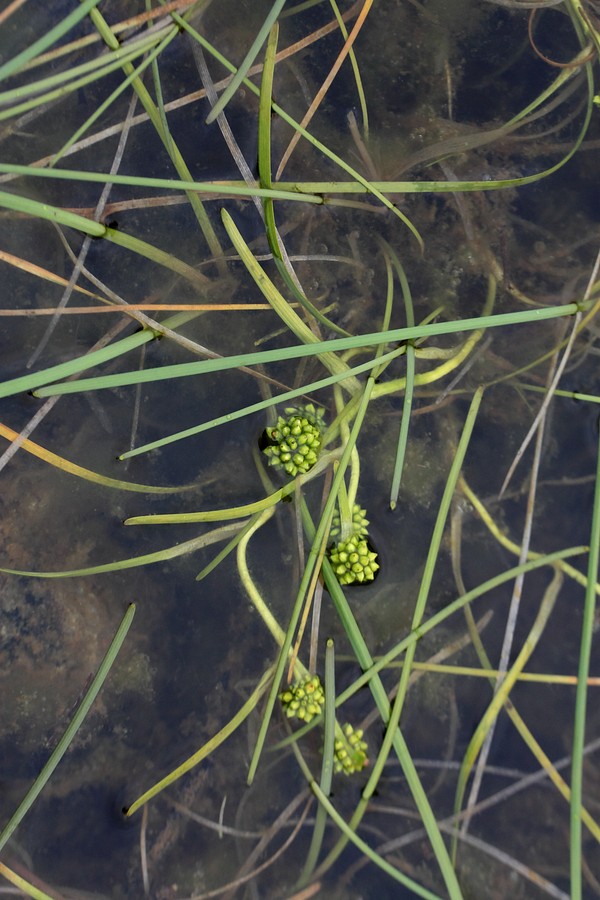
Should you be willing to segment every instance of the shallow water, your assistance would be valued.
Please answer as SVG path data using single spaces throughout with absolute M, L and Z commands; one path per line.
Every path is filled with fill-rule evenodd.
M 110 574 L 54 580 L 3 575 L 0 626 L 2 817 L 8 819 L 61 735 L 130 602 L 138 604 L 135 621 L 105 686 L 63 762 L 3 853 L 3 861 L 62 896 L 183 898 L 202 895 L 258 867 L 283 844 L 305 810 L 307 786 L 291 752 L 271 749 L 287 732 L 277 712 L 255 783 L 247 789 L 245 776 L 261 719 L 256 711 L 217 752 L 148 806 L 148 819 L 125 822 L 120 810 L 212 738 L 241 707 L 276 654 L 276 646 L 244 591 L 232 555 L 202 582 L 194 580 L 222 544 L 181 558 Z M 41 410 L 47 411 L 30 437 L 40 446 L 103 475 L 145 484 L 195 487 L 172 496 L 116 491 L 72 476 L 21 450 L 1 469 L 2 566 L 33 571 L 71 570 L 145 554 L 189 540 L 213 525 L 124 527 L 127 516 L 236 507 L 266 495 L 252 456 L 267 418 L 259 414 L 119 463 L 119 453 L 260 400 L 267 388 L 246 372 L 225 373 L 66 396 L 50 406 L 24 392 L 0 402 L 0 422 L 18 432 Z M 411 287 L 418 322 L 440 306 L 446 319 L 480 314 L 491 257 L 505 270 L 494 312 L 522 309 L 512 286 L 544 305 L 580 298 L 592 268 L 600 213 L 592 191 L 597 150 L 583 149 L 563 172 L 534 186 L 470 196 L 417 194 L 394 197 L 424 236 L 424 256 L 403 224 L 377 207 L 276 203 L 277 220 L 305 291 L 342 327 L 355 334 L 380 328 L 387 289 L 380 237 L 399 254 Z M 316 136 L 368 176 L 380 179 L 510 178 L 544 169 L 557 159 L 554 143 L 573 140 L 580 117 L 577 93 L 547 119 L 558 131 L 517 144 L 508 133 L 436 165 L 455 140 L 497 128 L 533 99 L 554 74 L 528 47 L 526 13 L 459 1 L 425 6 L 396 4 L 371 12 L 356 46 L 370 112 L 370 138 L 353 140 L 347 113 L 359 116 L 356 86 L 346 65 L 311 127 Z M 418 388 L 398 511 L 389 512 L 389 494 L 403 394 L 374 401 L 360 433 L 360 499 L 383 567 L 374 585 L 347 592 L 372 655 L 386 651 L 409 632 L 437 509 L 474 387 L 489 382 L 467 456 L 465 477 L 504 531 L 520 541 L 531 450 L 501 503 L 499 485 L 536 411 L 539 396 L 503 378 L 555 346 L 561 325 L 551 324 L 496 330 L 454 392 L 435 404 L 450 378 Z M 151 196 L 145 190 L 114 186 L 106 216 L 111 225 L 173 253 L 207 277 L 205 289 L 106 241 L 91 241 L 86 268 L 128 303 L 263 300 L 240 262 L 216 265 L 188 204 L 133 207 L 127 201 Z M 452 814 L 457 767 L 492 694 L 487 680 L 429 672 L 411 687 L 400 724 L 438 818 Z M 597 414 L 581 401 L 555 400 L 544 441 L 532 547 L 547 552 L 589 540 Z M 543 781 L 473 819 L 469 833 L 537 870 L 566 895 L 568 888 L 568 804 Z M 382 852 L 411 877 L 444 897 L 444 886 L 398 763 L 389 761 L 359 832 L 374 848 L 398 840 Z M 250 544 L 249 570 L 275 616 L 284 628 L 301 578 L 294 506 L 283 504 Z M 87 88 L 4 135 L 2 160 L 32 162 L 54 152 L 119 80 L 113 75 L 105 83 Z M 272 312 L 204 313 L 178 330 L 186 338 L 225 355 L 295 343 Z M 552 760 L 570 753 L 574 687 L 522 684 L 510 696 Z M 205 127 L 206 100 L 169 112 L 169 127 L 195 178 L 238 178 L 216 126 Z M 531 671 L 573 674 L 577 668 L 583 590 L 566 579 L 543 639 L 528 666 Z M 3 213 L 1 249 L 69 280 L 73 264 L 52 225 Z M 336 34 L 277 67 L 275 96 L 298 119 L 341 47 Z M 465 896 L 546 897 L 546 893 L 480 848 L 463 845 L 458 870 Z M 237 64 L 271 5 L 220 3 L 195 20 L 196 27 Z M 316 894 L 333 898 L 414 896 L 348 848 Z M 490 536 L 469 504 L 462 501 L 462 577 L 468 590 L 517 561 Z M 310 842 L 315 806 L 311 807 L 293 843 L 234 896 L 292 897 Z M 105 338 L 117 316 L 63 316 L 33 366 L 34 371 L 80 355 Z M 485 798 L 537 768 L 532 756 L 502 713 L 482 792 Z M 21 376 L 46 333 L 48 318 L 5 319 L 0 334 L 2 378 Z M 449 619 L 419 644 L 416 659 L 478 666 L 460 614 Z M 129 134 L 120 172 L 174 178 L 168 157 L 149 124 L 139 124 Z M 64 289 L 3 262 L 4 308 L 56 307 Z M 180 34 L 162 58 L 161 82 L 167 104 L 200 88 L 188 40 Z M 75 210 L 95 206 L 102 187 L 21 178 L 4 187 Z M 105 374 L 197 360 L 189 348 L 164 337 L 102 366 Z M 217 235 L 230 253 L 218 212 L 225 206 L 257 253 L 268 252 L 259 216 L 247 200 L 207 202 Z M 476 620 L 492 612 L 481 633 L 485 648 L 496 666 L 511 592 L 505 585 L 472 606 Z M 257 102 L 245 89 L 232 102 L 229 119 L 251 170 L 256 171 Z M 562 388 L 599 392 L 594 333 L 578 339 Z M 448 528 L 427 603 L 426 619 L 458 596 Z M 336 637 L 338 691 L 361 674 L 326 593 L 321 635 Z M 283 179 L 338 178 L 340 171 L 301 141 Z M 545 570 L 526 579 L 513 657 L 530 628 L 551 577 Z M 109 171 L 118 138 L 111 135 L 66 158 L 60 165 Z M 374 760 L 383 729 L 366 690 L 351 699 L 347 716 L 364 726 Z M 330 8 L 323 5 L 281 22 L 280 48 L 330 21 Z M 291 387 L 323 376 L 319 363 L 293 361 L 269 367 L 268 375 Z M 353 814 L 368 771 L 351 778 L 335 777 L 333 799 L 346 818 Z M 575 55 L 568 29 L 557 47 L 553 11 L 538 24 L 537 41 L 548 55 Z M 586 763 L 585 801 L 593 814 L 600 796 L 597 757 Z M 322 736 L 313 731 L 301 748 L 318 777 Z M 93 127 L 95 133 L 124 119 L 128 94 Z M 277 161 L 292 132 L 274 117 L 273 151 Z M 590 703 L 586 741 L 598 737 L 597 704 Z M 305 488 L 314 515 L 320 506 L 322 480 Z M 583 851 L 593 873 L 599 849 L 587 836 Z M 539 365 L 521 381 L 543 386 L 547 370 Z M 315 399 L 334 418 L 334 395 L 323 390 Z M 132 4 L 113 4 L 111 22 L 132 14 Z M 406 322 L 399 290 L 390 325 Z M 136 333 L 140 326 L 123 318 L 117 340 Z M 64 231 L 75 255 L 83 244 L 80 234 Z M 389 691 L 398 681 L 397 668 L 382 676 Z M 328 824 L 324 847 L 331 849 L 338 833 Z M 182 807 L 218 825 L 190 821 Z M 401 360 L 380 381 L 404 374 Z M 148 857 L 140 857 L 140 828 Z

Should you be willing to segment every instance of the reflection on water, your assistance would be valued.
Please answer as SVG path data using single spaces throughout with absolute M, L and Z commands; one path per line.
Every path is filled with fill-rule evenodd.
M 277 714 L 255 782 L 248 789 L 245 776 L 261 721 L 256 710 L 219 750 L 148 807 L 140 856 L 140 819 L 125 823 L 120 810 L 215 735 L 245 702 L 276 653 L 274 644 L 242 587 L 233 555 L 201 582 L 195 577 L 216 553 L 214 545 L 191 556 L 110 574 L 57 580 L 1 576 L 0 751 L 3 765 L 2 817 L 7 819 L 55 746 L 132 599 L 139 605 L 133 628 L 99 698 L 58 770 L 2 856 L 8 864 L 63 896 L 190 898 L 240 877 L 228 896 L 291 897 L 309 849 L 315 808 L 290 748 L 271 751 L 287 730 Z M 252 455 L 266 418 L 257 415 L 120 463 L 119 453 L 258 401 L 272 389 L 246 372 L 225 373 L 40 401 L 25 393 L 1 401 L 0 422 L 18 432 L 42 410 L 32 441 L 107 477 L 151 485 L 196 485 L 172 496 L 114 491 L 67 474 L 22 450 L 1 463 L 2 566 L 35 571 L 72 570 L 148 553 L 188 540 L 214 526 L 122 527 L 127 516 L 238 506 L 266 495 Z M 355 81 L 345 66 L 311 127 L 315 135 L 372 179 L 515 178 L 548 167 L 576 135 L 579 94 L 547 120 L 553 147 L 532 119 L 529 142 L 501 127 L 549 82 L 547 67 L 528 47 L 526 13 L 458 0 L 454 3 L 396 4 L 371 14 L 355 45 L 369 107 L 370 137 L 362 133 Z M 522 296 L 553 305 L 581 297 L 592 265 L 598 210 L 588 199 L 594 151 L 575 156 L 566 175 L 534 186 L 476 195 L 416 194 L 393 197 L 425 238 L 424 257 L 406 228 L 371 199 L 355 205 L 276 204 L 277 222 L 303 289 L 338 325 L 353 333 L 376 331 L 383 321 L 387 286 L 380 237 L 402 258 L 419 322 L 440 308 L 445 319 L 480 314 L 493 262 L 504 270 L 495 311 L 518 309 Z M 504 378 L 557 345 L 564 326 L 551 324 L 494 332 L 455 391 L 439 398 L 448 381 L 421 384 L 417 393 L 398 512 L 388 510 L 403 392 L 390 393 L 371 406 L 360 436 L 360 493 L 383 564 L 375 585 L 347 593 L 372 654 L 384 652 L 409 632 L 436 513 L 474 386 L 489 383 L 467 458 L 466 479 L 503 531 L 520 540 L 529 463 L 522 463 L 504 501 L 497 501 L 499 486 L 537 407 L 537 395 Z M 186 279 L 107 241 L 92 241 L 83 263 L 92 275 L 128 303 L 261 302 L 262 298 L 239 261 L 215 264 L 190 205 L 172 202 L 174 194 L 116 185 L 103 215 L 111 225 L 178 256 L 202 277 Z M 421 672 L 413 678 L 401 723 L 428 797 L 440 819 L 452 814 L 458 765 L 491 695 L 487 680 Z M 532 546 L 544 552 L 588 541 L 594 452 L 587 407 L 556 401 L 545 439 Z M 531 866 L 568 891 L 567 804 L 542 782 L 473 821 L 470 833 Z M 79 233 L 4 213 L 1 250 L 27 263 L 2 262 L 4 308 L 57 307 L 83 242 Z M 186 362 L 203 353 L 190 343 L 227 355 L 293 342 L 272 312 L 202 313 L 177 331 L 188 343 L 164 337 L 104 365 L 104 374 Z M 445 890 L 399 765 L 390 760 L 359 834 L 432 892 Z M 448 533 L 429 595 L 426 618 L 458 596 L 457 568 L 467 590 L 515 563 L 514 556 L 489 535 L 469 504 L 462 504 L 462 560 L 457 557 L 457 532 Z M 250 543 L 250 571 L 278 621 L 285 625 L 301 575 L 294 506 L 284 504 Z M 4 131 L 2 160 L 35 162 L 55 152 L 120 80 L 113 74 Z M 217 126 L 206 127 L 207 101 L 195 99 L 168 114 L 170 132 L 195 178 L 238 178 Z M 512 698 L 549 757 L 569 755 L 574 687 L 531 684 L 517 686 Z M 275 96 L 299 120 L 342 45 L 334 32 L 276 67 Z M 33 368 L 39 370 L 140 330 L 130 318 L 63 315 Z M 546 634 L 529 665 L 531 671 L 573 674 L 577 668 L 582 589 L 568 582 L 562 590 Z M 238 64 L 271 4 L 220 3 L 197 15 L 195 26 Z M 349 848 L 323 877 L 322 896 L 333 898 L 414 896 Z M 458 856 L 464 894 L 536 898 L 542 890 L 466 843 Z M 531 754 L 501 715 L 484 785 L 486 797 L 534 770 Z M 47 317 L 6 319 L 0 333 L 3 378 L 21 375 L 47 330 Z M 135 124 L 124 147 L 120 172 L 175 178 L 168 153 L 148 122 Z M 463 620 L 455 615 L 419 643 L 416 659 L 479 666 Z M 161 88 L 167 105 L 201 88 L 187 37 L 181 34 L 160 57 Z M 20 178 L 5 189 L 93 215 L 102 187 Z M 473 605 L 486 651 L 496 666 L 511 592 L 505 585 Z M 226 207 L 258 255 L 269 252 L 257 212 L 246 200 L 206 202 L 217 238 L 231 256 L 218 211 Z M 257 101 L 246 88 L 232 102 L 229 123 L 252 172 L 256 170 Z M 563 388 L 598 392 L 593 329 L 576 344 Z M 361 674 L 326 594 L 320 634 L 336 636 L 338 691 Z M 301 141 L 282 177 L 303 180 L 340 178 L 334 164 Z M 110 171 L 119 135 L 111 133 L 66 157 L 59 165 Z M 280 48 L 329 23 L 331 9 L 323 4 L 281 22 Z M 549 580 L 546 572 L 528 576 L 514 646 L 522 646 Z M 373 760 L 379 748 L 382 728 L 366 690 L 350 701 L 352 721 L 364 722 Z M 268 375 L 291 388 L 323 376 L 318 362 L 293 361 L 269 367 Z M 365 774 L 333 782 L 335 806 L 349 819 L 367 780 Z M 548 55 L 576 54 L 570 31 L 558 48 L 548 12 L 535 36 Z M 127 116 L 127 93 L 91 127 L 92 138 Z M 315 729 L 301 745 L 311 772 L 320 772 L 322 737 Z M 290 127 L 272 118 L 275 165 L 292 134 Z M 598 795 L 598 768 L 591 756 L 586 776 L 591 807 Z M 527 385 L 544 385 L 546 369 L 541 366 L 522 376 Z M 321 502 L 322 481 L 305 489 L 313 512 Z M 133 14 L 130 3 L 110 5 L 111 22 Z M 65 280 L 58 285 L 27 270 L 30 262 Z M 333 393 L 320 392 L 329 423 L 336 416 Z M 440 338 L 429 346 L 438 361 L 454 340 Z M 405 324 L 399 295 L 390 316 L 392 328 Z M 405 374 L 399 362 L 382 376 L 380 386 Z M 597 737 L 598 715 L 592 705 L 586 739 Z M 392 692 L 399 669 L 383 673 L 385 688 Z M 338 833 L 328 822 L 324 847 L 331 850 Z M 73 292 L 69 305 L 84 305 L 86 296 Z M 591 871 L 597 847 L 586 845 Z M 103 290 L 82 276 L 78 286 Z M 224 73 L 211 61 L 213 79 Z

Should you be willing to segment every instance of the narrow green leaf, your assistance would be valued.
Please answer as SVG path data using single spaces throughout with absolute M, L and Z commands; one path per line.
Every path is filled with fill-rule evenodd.
M 474 393 L 457 448 L 454 453 L 452 463 L 444 489 L 430 543 L 424 570 L 412 618 L 411 630 L 417 629 L 422 622 L 436 565 L 440 555 L 440 549 L 447 519 L 456 488 L 483 396 L 483 388 L 479 387 Z M 392 715 L 397 723 L 400 719 L 401 712 L 408 688 L 411 666 L 415 651 L 415 644 L 407 649 L 405 663 L 401 675 Z
M 115 52 L 111 56 L 89 61 L 79 66 L 37 82 L 34 87 L 42 89 L 47 85 L 58 84 L 58 86 L 18 103 L 13 103 L 0 111 L 0 122 L 19 116 L 28 111 L 73 93 L 90 84 L 94 84 L 145 53 L 147 49 L 155 45 L 157 36 L 153 35 L 145 40 L 138 41 L 133 45 Z M 5 103 L 9 98 L 31 94 L 31 86 L 26 85 L 0 95 L 0 102 Z M 86 73 L 74 78 L 78 72 Z
M 65 226 L 74 228 L 83 233 L 95 237 L 101 237 L 138 254 L 181 275 L 193 284 L 204 289 L 211 281 L 193 267 L 174 256 L 141 239 L 66 210 L 0 190 L 0 206 L 43 219 Z M 116 177 L 106 175 L 107 181 L 114 181 Z
M 191 180 L 192 176 L 183 156 L 170 134 L 164 127 L 164 119 L 143 82 L 140 78 L 135 78 L 132 83 L 137 95 L 165 148 L 176 170 L 181 177 L 187 180 Z M 217 264 L 225 275 L 225 268 L 222 262 L 222 249 L 218 238 L 202 202 L 196 193 L 188 191 L 187 196 L 212 256 L 217 260 Z M 109 25 L 98 10 L 94 9 L 91 14 L 91 18 L 99 33 L 105 42 L 112 50 L 120 44 Z M 124 74 L 129 75 L 133 73 L 133 67 L 130 62 L 123 65 Z M 174 24 L 173 29 L 176 33 L 177 29 Z M 187 14 L 192 13 L 191 8 Z
M 274 71 L 278 34 L 278 25 L 275 21 L 270 31 L 266 49 L 260 88 L 258 125 L 258 170 L 260 185 L 265 188 L 272 189 L 271 150 L 271 109 Z M 263 205 L 267 238 L 272 253 L 275 259 L 282 259 L 275 219 L 273 198 L 264 198 Z
M 52 452 L 28 439 L 23 439 L 21 443 L 22 450 L 40 459 L 58 469 L 76 477 L 113 489 L 142 493 L 171 494 L 190 490 L 197 486 L 191 484 L 171 487 L 150 485 L 125 481 L 108 477 L 78 465 Z M 0 435 L 11 442 L 19 438 L 19 433 L 0 423 Z
M 32 43 L 17 55 L 0 66 L 0 82 L 19 71 L 22 66 L 50 47 L 66 34 L 71 29 L 86 17 L 91 10 L 98 4 L 101 0 L 82 0 L 81 4 L 55 26 L 47 31 L 37 40 Z
M 201 536 L 185 542 L 179 543 L 172 547 L 151 553 L 122 560 L 74 570 L 54 571 L 40 571 L 16 570 L 9 568 L 0 568 L 0 572 L 26 577 L 50 579 L 73 577 L 80 577 L 119 571 L 166 561 L 179 557 L 203 548 L 213 543 L 225 540 L 241 525 L 235 524 L 221 527 Z
M 278 104 L 272 103 L 272 110 L 299 133 L 324 155 L 349 174 L 355 181 L 349 183 L 360 185 L 359 190 L 370 193 L 374 196 L 407 226 L 418 242 L 422 250 L 424 243 L 418 231 L 409 219 L 378 188 L 374 182 L 370 182 L 344 160 L 319 141 L 290 116 Z M 233 65 L 183 19 L 173 13 L 173 19 L 189 32 L 202 46 L 231 72 L 237 71 Z M 246 78 L 242 80 L 246 87 L 258 96 L 260 92 L 253 82 Z M 301 190 L 301 186 L 293 184 L 292 189 Z M 210 115 L 217 115 L 220 110 L 215 113 L 216 105 Z M 263 42 L 268 33 L 268 28 L 264 35 Z
M 323 197 L 303 190 L 298 185 L 290 189 L 250 187 L 244 182 L 231 182 L 221 183 L 192 181 L 191 177 L 176 179 L 159 178 L 108 173 L 80 170 L 45 168 L 9 163 L 0 163 L 0 174 L 100 184 L 112 183 L 127 186 L 163 190 L 172 190 L 236 197 L 272 197 L 276 199 L 289 200 L 319 205 L 323 204 Z M 85 223 L 93 221 L 81 217 Z M 95 223 L 103 232 L 103 226 Z M 99 230 L 95 236 L 102 236 Z
M 176 36 L 178 32 L 173 30 L 148 54 L 136 68 L 132 70 L 118 86 L 107 98 L 97 105 L 89 116 L 53 156 L 50 166 L 56 166 L 60 159 L 65 155 L 72 145 L 79 141 L 82 137 L 91 127 L 115 102 L 134 81 L 142 76 L 144 72 L 163 51 Z
M 355 846 L 374 864 L 380 868 L 393 879 L 409 889 L 414 896 L 422 897 L 426 900 L 443 900 L 440 896 L 431 892 L 396 868 L 379 854 L 362 839 L 337 810 L 318 785 L 300 753 L 295 742 L 291 746 L 302 771 L 310 787 L 320 804 L 340 830 L 345 839 L 345 844 L 349 842 Z
M 334 641 L 330 638 L 326 643 L 325 666 L 325 694 L 323 751 L 320 782 L 320 790 L 324 796 L 330 797 L 333 778 L 333 763 L 336 719 L 335 712 L 335 668 Z M 298 881 L 299 886 L 305 885 L 315 869 L 321 849 L 327 821 L 327 812 L 325 806 L 319 804 L 317 811 L 311 842 L 303 870 Z
M 320 344 L 317 337 L 283 297 L 252 253 L 227 210 L 223 209 L 222 214 L 223 223 L 236 250 L 256 284 L 277 314 L 296 337 L 306 344 Z M 323 365 L 333 374 L 344 372 L 347 376 L 349 368 L 347 364 L 328 349 L 317 354 Z M 357 381 L 349 387 L 353 392 L 359 389 L 360 385 Z
M 14 211 L 50 221 L 54 223 L 74 228 L 83 233 L 95 237 L 103 237 L 108 229 L 103 224 L 60 208 L 5 191 L 0 191 L 0 206 Z M 22 167 L 28 169 L 30 167 Z
M 40 397 L 117 387 L 209 373 L 245 366 L 264 364 L 346 350 L 402 341 L 425 339 L 435 336 L 498 327 L 544 321 L 576 314 L 580 307 L 576 302 L 562 305 L 446 322 L 439 322 L 354 336 L 347 338 L 335 338 L 329 341 L 318 341 L 276 350 L 261 351 L 202 361 L 87 379 L 45 387 L 39 386 L 62 376 L 42 378 L 40 373 L 0 384 L 0 398 L 37 387 L 35 394 Z M 343 370 L 345 377 L 349 370 L 347 366 Z M 88 366 L 83 365 L 76 371 L 81 371 Z
M 414 390 L 415 368 L 415 348 L 410 342 L 406 349 L 406 385 L 399 433 L 390 495 L 390 509 L 395 509 L 398 498 L 408 438 Z M 401 286 L 405 309 L 407 327 L 413 327 L 415 323 L 411 289 L 403 267 L 395 251 L 385 242 L 384 251 L 391 261 L 395 267 Z
M 267 497 L 255 502 L 231 508 L 185 513 L 140 515 L 127 518 L 124 522 L 125 525 L 151 525 L 204 523 L 209 522 L 224 521 L 243 518 L 261 512 L 274 506 L 294 490 L 294 482 L 291 482 Z
M 56 894 L 52 897 L 30 883 L 0 861 L 0 873 L 3 877 L 17 888 L 24 894 L 36 900 L 55 900 Z
M 104 683 L 129 630 L 136 609 L 135 604 L 131 602 L 118 629 L 98 669 L 97 673 L 85 694 L 66 730 L 21 803 L 0 834 L 0 850 L 4 847 L 29 810 L 33 805 L 66 752 Z
M 231 81 L 207 117 L 206 121 L 207 125 L 214 121 L 223 110 L 231 98 L 245 79 L 247 73 L 254 62 L 281 10 L 285 4 L 285 0 L 275 0 L 271 9 L 263 24 L 259 30 L 251 46 Z
M 457 814 L 460 810 L 469 776 L 489 729 L 496 720 L 501 709 L 509 701 L 509 695 L 541 637 L 553 608 L 564 577 L 557 567 L 551 583 L 546 590 L 536 618 L 524 643 L 514 663 L 506 674 L 500 686 L 491 700 L 474 733 L 465 752 L 458 779 L 454 809 Z M 453 856 L 456 852 L 458 835 L 456 832 L 453 844 Z
M 583 546 L 576 546 L 538 557 L 520 565 L 508 569 L 484 582 L 447 605 L 439 612 L 432 616 L 399 642 L 364 671 L 350 686 L 340 693 L 336 701 L 338 705 L 346 701 L 368 683 L 373 674 L 377 674 L 388 666 L 409 647 L 437 628 L 451 616 L 478 598 L 513 580 L 519 575 L 552 565 L 571 557 L 581 555 L 589 549 Z
M 200 571 L 196 577 L 196 581 L 200 581 L 207 577 L 232 551 L 236 549 L 239 543 L 254 526 L 262 513 L 255 513 L 246 524 L 216 556 Z
M 43 370 L 0 383 L 0 398 L 31 390 L 39 385 L 43 384 L 62 378 L 66 378 L 116 358 L 155 339 L 156 335 L 153 331 L 145 329 L 98 350 L 83 355 L 74 359 Z M 195 317 L 196 313 L 180 313 L 171 317 L 164 322 L 165 327 L 174 329 Z
M 349 369 L 348 373 L 341 373 L 304 385 L 299 388 L 276 395 L 267 399 L 184 430 L 133 449 L 120 455 L 119 459 L 123 460 L 164 446 L 173 442 L 210 430 L 223 424 L 227 424 L 238 419 L 264 410 L 276 405 L 283 405 L 300 396 L 306 395 L 344 380 L 351 375 L 356 376 L 370 370 L 376 366 L 389 361 L 403 354 L 403 347 L 382 356 Z
M 153 797 L 172 784 L 217 749 L 245 720 L 254 710 L 269 684 L 272 677 L 273 669 L 272 667 L 266 671 L 258 685 L 251 695 L 229 722 L 192 756 L 139 797 L 127 808 L 125 813 L 127 817 L 131 816 Z
M 581 816 L 583 787 L 583 752 L 585 740 L 587 697 L 587 681 L 589 673 L 595 618 L 596 594 L 595 589 L 598 576 L 600 553 L 600 442 L 598 440 L 595 488 L 590 538 L 590 546 L 580 648 L 572 748 L 570 826 L 570 851 L 571 897 L 576 900 L 582 897 L 582 820 Z

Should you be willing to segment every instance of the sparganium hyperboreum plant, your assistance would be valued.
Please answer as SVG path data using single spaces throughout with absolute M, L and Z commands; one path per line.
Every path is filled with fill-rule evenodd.
M 366 537 L 368 533 L 368 529 L 369 521 L 366 517 L 366 510 L 362 508 L 356 502 L 353 506 L 351 527 L 353 535 L 357 535 L 362 538 Z M 341 534 L 341 518 L 339 510 L 337 508 L 333 515 L 329 536 L 333 539 L 337 537 Z
M 363 734 L 362 729 L 355 729 L 347 722 L 341 729 L 341 734 L 337 734 L 334 745 L 334 758 L 333 763 L 335 772 L 349 775 L 360 771 L 368 765 L 367 748 L 367 743 L 362 740 Z
M 291 477 L 308 472 L 316 463 L 322 446 L 322 432 L 324 424 L 321 414 L 323 410 L 315 408 L 312 403 L 302 407 L 285 408 L 286 418 L 279 416 L 275 426 L 266 429 L 264 453 L 269 459 L 269 465 L 282 468 Z
M 365 537 L 361 537 L 360 533 L 354 533 L 345 541 L 340 541 L 332 546 L 328 552 L 329 561 L 340 584 L 345 585 L 373 581 L 379 568 L 377 561 L 377 553 L 371 549 Z
M 279 696 L 284 712 L 289 718 L 296 717 L 307 723 L 322 712 L 325 700 L 324 691 L 318 676 L 314 675 L 288 686 Z

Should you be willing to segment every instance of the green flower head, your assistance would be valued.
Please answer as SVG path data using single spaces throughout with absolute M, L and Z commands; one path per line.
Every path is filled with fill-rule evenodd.
M 285 714 L 289 717 L 296 717 L 308 724 L 314 717 L 321 714 L 323 710 L 325 699 L 324 691 L 318 676 L 314 675 L 306 678 L 289 686 L 279 696 Z
M 367 749 L 367 743 L 362 740 L 364 732 L 360 729 L 355 729 L 347 722 L 336 734 L 334 745 L 334 771 L 338 773 L 342 772 L 347 775 L 360 771 L 368 765 Z
M 369 521 L 366 517 L 366 510 L 360 507 L 360 505 L 355 503 L 352 512 L 352 533 L 357 535 L 362 538 L 367 537 Z M 341 518 L 339 510 L 336 508 L 332 518 L 332 523 L 330 531 L 330 538 L 336 538 L 341 532 Z
M 285 409 L 286 418 L 279 416 L 275 428 L 268 428 L 265 433 L 266 445 L 262 450 L 269 459 L 269 465 L 283 468 L 287 474 L 293 477 L 308 472 L 315 464 L 321 449 L 324 424 L 321 416 L 322 410 L 316 410 L 312 403 L 304 407 Z
M 379 568 L 377 561 L 377 553 L 370 549 L 368 542 L 358 534 L 354 534 L 346 541 L 340 541 L 328 550 L 328 557 L 338 581 L 343 585 L 348 585 L 356 583 L 366 583 L 373 580 Z

